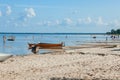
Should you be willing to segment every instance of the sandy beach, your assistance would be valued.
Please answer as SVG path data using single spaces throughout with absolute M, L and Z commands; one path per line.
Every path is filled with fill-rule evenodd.
M 105 44 L 98 43 L 93 45 L 93 44 L 78 46 L 69 47 L 65 47 L 64 50 L 58 51 L 53 52 L 45 54 L 32 54 L 25 56 L 14 56 L 10 58 L 3 62 L 0 62 L 0 80 L 93 80 L 99 80 L 103 79 L 110 80 L 119 80 L 120 78 L 120 43 L 114 44 L 116 43 L 112 43 L 108 46 L 105 46 Z M 115 47 L 111 47 L 110 45 L 114 45 L 113 44 L 117 45 Z

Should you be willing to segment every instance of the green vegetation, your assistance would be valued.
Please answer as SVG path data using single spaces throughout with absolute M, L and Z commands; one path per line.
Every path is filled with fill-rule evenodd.
M 112 28 L 111 32 L 107 32 L 106 34 L 120 34 L 120 29 L 115 30 L 113 29 Z

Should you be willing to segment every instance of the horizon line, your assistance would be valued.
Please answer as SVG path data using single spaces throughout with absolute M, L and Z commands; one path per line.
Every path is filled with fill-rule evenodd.
M 89 33 L 91 32 L 87 33 L 81 33 L 75 32 L 69 33 L 71 32 L 65 32 L 63 33 L 61 32 L 62 33 L 58 32 L 54 33 L 56 32 L 52 33 L 42 33 L 36 32 L 38 33 L 30 32 L 0 32 L 0 34 L 107 34 L 105 33 Z

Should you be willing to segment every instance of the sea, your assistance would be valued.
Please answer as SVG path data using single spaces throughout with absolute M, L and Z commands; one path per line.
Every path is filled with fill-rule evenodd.
M 87 43 L 91 42 L 95 43 L 94 42 L 106 41 L 107 37 L 109 40 L 110 38 L 109 39 L 110 36 L 103 33 L 0 33 L 0 53 L 3 53 L 17 55 L 27 55 L 31 53 L 32 53 L 31 50 L 28 49 L 28 43 L 40 43 L 38 42 L 45 43 L 59 43 L 64 42 L 65 46 L 76 46 Z M 13 41 L 9 41 L 7 40 L 10 36 L 14 36 L 15 38 L 15 40 Z M 40 50 L 39 53 L 41 54 L 45 52 L 48 52 L 48 50 Z M 6 39 L 5 41 L 3 38 L 5 35 Z M 95 37 L 97 38 L 92 38 Z

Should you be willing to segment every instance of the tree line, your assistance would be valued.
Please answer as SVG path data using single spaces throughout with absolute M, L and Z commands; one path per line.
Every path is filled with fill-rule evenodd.
M 106 34 L 120 34 L 120 29 L 115 29 L 117 30 L 113 29 L 109 32 L 106 32 Z

